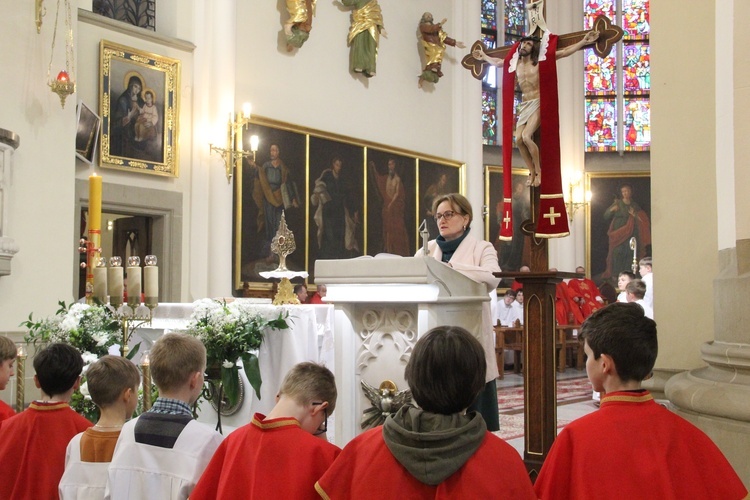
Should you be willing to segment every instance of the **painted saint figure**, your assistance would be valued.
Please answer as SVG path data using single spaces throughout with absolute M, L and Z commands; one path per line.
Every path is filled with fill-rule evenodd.
M 133 74 L 128 80 L 127 87 L 113 104 L 110 146 L 110 154 L 118 156 L 126 156 L 128 149 L 135 137 L 135 124 L 141 109 L 145 103 L 141 95 L 144 86 L 142 76 Z
M 617 276 L 622 271 L 632 271 L 633 251 L 630 247 L 630 239 L 635 236 L 637 244 L 636 258 L 640 259 L 648 254 L 647 247 L 651 242 L 650 220 L 647 214 L 632 198 L 632 185 L 624 184 L 620 188 L 621 198 L 616 198 L 606 210 L 603 216 L 610 224 L 607 232 L 609 244 L 605 271 L 602 275 L 602 279 Z
M 351 190 L 349 185 L 342 177 L 342 169 L 343 163 L 340 157 L 334 157 L 329 168 L 324 170 L 315 182 L 311 199 L 311 203 L 315 208 L 314 220 L 317 226 L 317 240 L 319 251 L 318 259 L 336 259 L 349 258 L 359 253 L 359 247 L 356 237 L 356 228 L 359 222 L 359 215 L 349 197 Z
M 439 23 L 435 24 L 431 13 L 425 12 L 420 21 L 419 27 L 421 42 L 425 60 L 425 66 L 418 80 L 418 87 L 421 88 L 424 81 L 436 84 L 443 75 L 441 68 L 446 45 L 453 46 L 460 48 L 465 48 L 465 44 L 452 38 L 448 37 L 442 27 L 448 20 L 444 19 Z
M 351 24 L 347 42 L 350 47 L 350 71 L 363 74 L 367 78 L 375 76 L 378 45 L 380 35 L 387 36 L 384 27 L 381 9 L 377 0 L 341 0 L 342 5 L 354 8 L 351 15 Z
M 275 235 L 279 225 L 284 209 L 292 208 L 299 208 L 299 198 L 296 185 L 291 178 L 289 169 L 280 157 L 280 150 L 278 144 L 271 144 L 269 152 L 270 159 L 257 168 L 257 175 L 253 188 L 253 199 L 258 209 L 257 227 L 259 233 L 265 229 L 265 237 L 264 248 L 267 248 Z
M 396 169 L 396 162 L 395 158 L 388 158 L 388 172 L 384 174 L 377 173 L 374 162 L 369 163 L 370 171 L 375 179 L 377 188 L 382 201 L 383 252 L 406 256 L 410 255 L 408 236 L 404 217 L 406 212 L 405 200 L 406 194 L 402 181 Z

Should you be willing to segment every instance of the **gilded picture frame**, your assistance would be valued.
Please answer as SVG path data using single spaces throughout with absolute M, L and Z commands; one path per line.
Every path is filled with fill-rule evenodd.
M 591 199 L 586 212 L 586 265 L 594 282 L 599 286 L 606 283 L 616 288 L 618 275 L 622 271 L 633 271 L 633 260 L 637 261 L 646 256 L 651 256 L 651 181 L 649 172 L 633 172 L 599 173 L 589 172 L 585 176 L 586 190 L 591 192 Z M 630 237 L 636 237 L 635 250 L 630 247 Z
M 406 256 L 414 255 L 421 244 L 418 227 L 428 214 L 424 201 L 432 185 L 444 177 L 446 193 L 465 190 L 465 163 L 260 117 L 253 117 L 243 136 L 243 148 L 250 152 L 250 136 L 258 135 L 259 145 L 254 162 L 251 155 L 243 161 L 243 167 L 234 174 L 234 208 L 233 283 L 235 296 L 255 296 L 270 292 L 274 285 L 260 276 L 260 272 L 274 270 L 279 259 L 269 250 L 273 232 L 267 229 L 278 223 L 282 206 L 287 225 L 294 235 L 296 250 L 286 258 L 289 270 L 309 272 L 307 283 L 315 284 L 314 270 L 316 259 L 332 259 L 391 253 Z M 280 183 L 276 201 L 267 187 L 274 184 L 274 175 Z M 272 162 L 281 171 L 270 170 Z M 384 225 L 384 217 L 393 223 Z
M 179 137 L 180 81 L 180 61 L 111 42 L 102 39 L 100 43 L 100 113 L 102 118 L 101 137 L 101 163 L 103 167 L 164 176 L 177 177 L 179 173 L 178 148 Z

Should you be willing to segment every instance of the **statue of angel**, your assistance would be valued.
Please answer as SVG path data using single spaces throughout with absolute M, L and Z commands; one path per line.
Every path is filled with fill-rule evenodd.
M 403 406 L 411 401 L 411 391 L 407 389 L 406 390 L 398 391 L 396 384 L 390 380 L 383 381 L 378 388 L 370 385 L 365 381 L 361 380 L 362 390 L 371 402 L 373 406 L 364 410 L 362 417 L 361 424 L 361 429 L 369 429 L 383 424 L 387 416 L 395 413 Z

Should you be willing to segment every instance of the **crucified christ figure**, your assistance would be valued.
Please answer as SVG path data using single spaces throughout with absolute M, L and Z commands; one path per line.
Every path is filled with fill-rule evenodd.
M 526 185 L 539 186 L 541 182 L 541 173 L 539 147 L 534 140 L 534 136 L 541 124 L 540 101 L 540 80 L 538 63 L 539 59 L 540 41 L 538 37 L 528 36 L 522 38 L 518 47 L 518 58 L 515 70 L 516 76 L 516 82 L 522 93 L 522 101 L 519 107 L 515 133 L 515 141 L 530 173 Z M 588 31 L 583 38 L 574 44 L 555 51 L 555 59 L 564 58 L 579 50 L 584 46 L 594 42 L 599 36 L 599 31 Z M 504 59 L 491 57 L 484 53 L 481 46 L 477 46 L 471 54 L 476 60 L 485 61 L 493 66 L 503 68 Z

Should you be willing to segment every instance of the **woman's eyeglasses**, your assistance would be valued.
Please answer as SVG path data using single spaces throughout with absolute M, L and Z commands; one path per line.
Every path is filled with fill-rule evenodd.
M 434 217 L 435 221 L 439 222 L 443 217 L 446 221 L 447 221 L 451 220 L 456 213 L 457 212 L 451 211 L 447 211 L 443 213 L 436 213 Z

